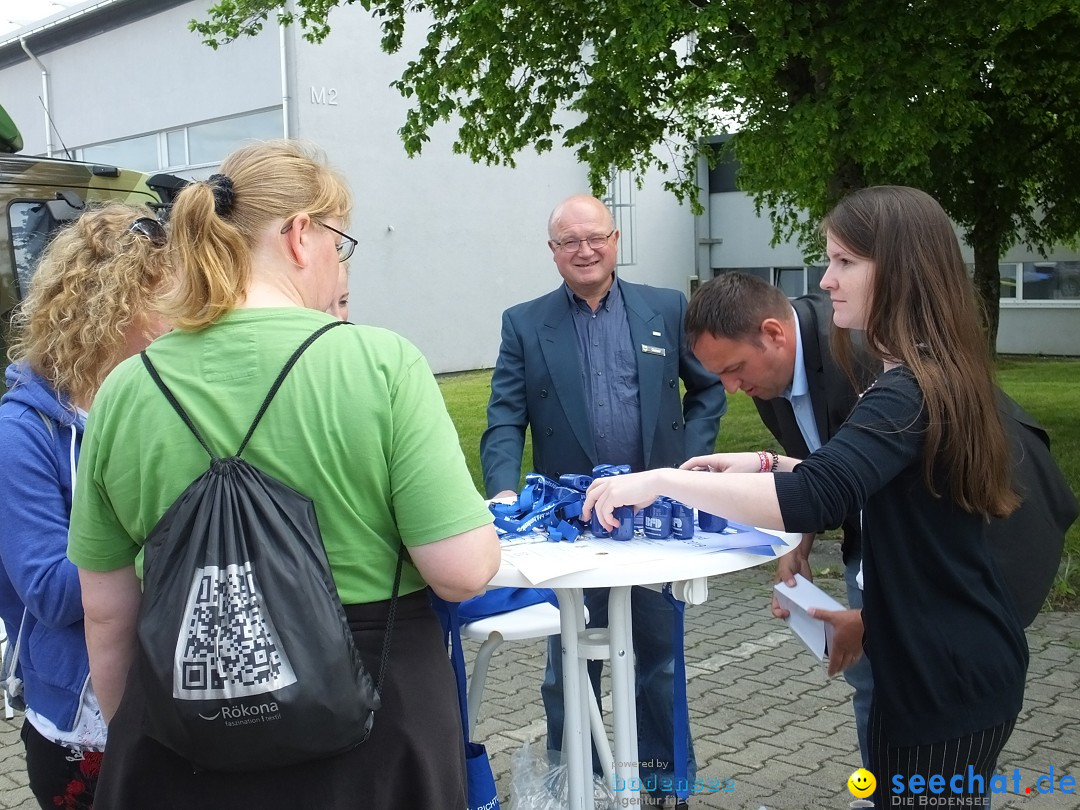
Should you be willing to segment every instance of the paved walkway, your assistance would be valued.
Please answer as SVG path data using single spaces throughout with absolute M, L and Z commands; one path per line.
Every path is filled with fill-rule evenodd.
M 709 602 L 687 609 L 687 651 L 688 693 L 701 780 L 730 780 L 731 791 L 700 794 L 692 799 L 690 807 L 785 810 L 848 808 L 852 798 L 846 788 L 847 777 L 859 764 L 847 684 L 840 678 L 828 679 L 820 665 L 768 610 L 770 575 L 767 569 L 753 569 L 711 581 Z M 994 796 L 994 809 L 1080 810 L 1080 614 L 1052 613 L 1040 616 L 1028 631 L 1031 658 L 1024 710 L 999 762 L 999 771 L 1008 775 L 1008 793 Z M 511 757 L 527 740 L 538 753 L 542 748 L 545 726 L 539 692 L 546 650 L 543 641 L 507 642 L 493 658 L 477 733 L 491 753 L 504 810 L 516 810 L 511 800 Z M 26 780 L 17 720 L 0 722 L 0 808 L 35 809 Z M 1077 783 L 1073 794 L 1035 792 L 1036 779 L 1053 771 L 1055 789 L 1062 775 L 1071 775 Z M 839 594 L 841 581 L 823 579 L 822 586 Z M 1019 769 L 1020 794 L 1013 789 L 1013 774 Z

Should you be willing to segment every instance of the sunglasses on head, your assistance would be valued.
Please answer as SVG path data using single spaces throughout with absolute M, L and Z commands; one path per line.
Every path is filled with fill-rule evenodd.
M 147 238 L 156 246 L 164 246 L 167 241 L 167 234 L 164 225 L 156 219 L 151 217 L 140 217 L 133 222 L 129 228 L 130 232 L 139 234 Z

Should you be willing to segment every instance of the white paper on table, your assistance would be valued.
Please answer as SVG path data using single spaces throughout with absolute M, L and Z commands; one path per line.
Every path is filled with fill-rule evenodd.
M 637 535 L 630 541 L 619 541 L 608 538 L 598 538 L 584 532 L 574 543 L 556 542 L 531 542 L 519 545 L 502 546 L 503 559 L 510 563 L 534 585 L 539 585 L 550 579 L 560 575 L 593 569 L 609 565 L 608 556 L 617 552 L 621 564 L 637 564 L 667 558 L 676 550 L 669 540 L 656 540 Z M 695 549 L 687 548 L 688 553 L 701 553 Z
M 501 547 L 503 560 L 510 563 L 530 582 L 535 585 L 557 576 L 597 567 L 595 561 L 584 555 L 575 555 L 557 547 L 562 544 L 545 541 Z
M 600 566 L 603 560 L 598 555 L 598 549 L 592 548 L 593 540 L 584 534 L 574 543 L 544 541 L 502 547 L 502 558 L 510 563 L 527 579 L 534 585 L 538 585 L 557 576 L 596 568 Z
M 789 611 L 788 625 L 818 659 L 823 661 L 832 642 L 833 626 L 809 616 L 808 609 L 815 608 L 830 610 L 841 610 L 845 608 L 833 598 L 800 574 L 795 574 L 796 587 L 788 587 L 784 582 L 778 582 L 774 587 L 780 606 Z
M 730 525 L 723 532 L 715 533 L 697 530 L 693 538 L 682 542 L 695 546 L 700 553 L 708 553 L 720 551 L 738 551 L 742 549 L 755 547 L 784 545 L 784 541 L 778 537 L 753 528 L 734 525 Z
M 775 536 L 744 527 L 739 527 L 720 533 L 696 533 L 694 538 L 683 540 L 673 537 L 665 539 L 650 538 L 637 530 L 630 541 L 620 541 L 607 537 L 595 537 L 589 532 L 583 532 L 574 543 L 548 542 L 542 533 L 508 541 L 503 537 L 501 548 L 503 557 L 534 585 L 539 585 L 557 576 L 608 566 L 608 555 L 617 554 L 620 564 L 635 564 L 681 556 L 692 556 L 713 554 L 719 551 L 737 551 L 743 548 L 767 545 L 782 545 L 783 541 Z

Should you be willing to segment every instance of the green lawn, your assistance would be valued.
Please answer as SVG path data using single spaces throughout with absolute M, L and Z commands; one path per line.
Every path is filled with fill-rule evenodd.
M 1003 389 L 1041 422 L 1051 436 L 1055 456 L 1075 492 L 1080 492 L 1080 421 L 1075 414 L 1080 403 L 1080 359 L 1002 358 L 999 362 L 999 381 Z M 480 437 L 486 425 L 485 411 L 488 398 L 491 370 L 441 375 L 439 381 L 450 414 L 457 428 L 465 457 L 478 490 L 483 491 L 479 451 Z M 760 421 L 749 397 L 739 393 L 729 398 L 728 410 L 722 421 L 716 450 L 780 449 Z M 1051 599 L 1056 606 L 1075 605 L 1080 595 L 1080 520 L 1069 531 L 1063 563 Z M 531 469 L 531 448 L 527 440 L 523 470 Z

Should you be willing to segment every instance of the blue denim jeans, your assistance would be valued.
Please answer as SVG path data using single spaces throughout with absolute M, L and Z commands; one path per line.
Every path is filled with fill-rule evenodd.
M 633 587 L 631 598 L 633 638 L 636 663 L 636 682 L 639 774 L 643 785 L 673 783 L 675 778 L 673 756 L 673 689 L 674 665 L 672 643 L 673 609 L 661 593 L 644 588 Z M 564 712 L 562 686 L 562 658 L 560 636 L 550 636 L 548 643 L 548 657 L 544 683 L 541 690 L 547 716 L 549 756 L 554 763 L 559 761 L 562 744 Z M 589 627 L 606 627 L 608 623 L 608 589 L 586 589 L 584 598 L 590 614 Z M 692 738 L 687 734 L 687 780 L 691 785 L 697 776 Z M 599 701 L 602 660 L 588 662 L 588 668 L 594 691 Z M 594 772 L 601 773 L 601 766 L 594 750 L 593 757 Z M 688 717 L 688 706 L 684 705 L 677 709 Z
M 861 757 L 863 767 L 869 769 L 868 729 L 870 710 L 873 694 L 873 679 L 869 660 L 864 654 L 857 663 L 843 672 L 844 678 L 854 690 L 852 702 Z M 861 609 L 863 605 L 862 592 L 856 582 L 860 564 L 860 557 L 850 559 L 845 567 L 845 581 L 847 586 L 848 604 L 851 609 Z

